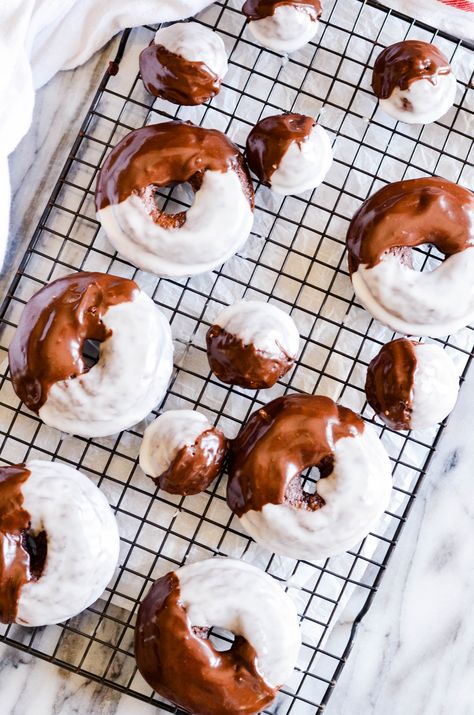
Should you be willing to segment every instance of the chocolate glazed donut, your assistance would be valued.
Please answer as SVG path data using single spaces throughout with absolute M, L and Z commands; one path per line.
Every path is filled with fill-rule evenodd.
M 248 19 L 254 21 L 272 16 L 277 8 L 284 5 L 290 5 L 300 10 L 305 12 L 315 21 L 319 19 L 322 11 L 320 0 L 246 0 L 242 8 L 242 11 Z

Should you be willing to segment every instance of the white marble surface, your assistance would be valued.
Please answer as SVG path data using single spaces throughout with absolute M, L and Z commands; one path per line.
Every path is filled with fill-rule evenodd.
M 361 626 L 356 644 L 326 712 L 331 715 L 469 715 L 474 712 L 474 697 L 471 686 L 474 657 L 474 572 L 472 568 L 472 545 L 474 541 L 474 507 L 472 503 L 472 481 L 474 414 L 471 407 L 474 388 L 474 373 L 466 385 L 411 514 L 407 525 L 370 612 Z M 9 258 L 9 278 L 54 183 L 93 91 L 111 53 L 110 48 L 75 72 L 63 73 L 41 91 L 38 97 L 33 128 L 11 159 L 14 190 L 12 231 L 17 250 Z M 61 714 L 144 715 L 157 712 L 155 708 L 112 691 L 7 647 L 0 646 L 0 715 L 46 715 Z

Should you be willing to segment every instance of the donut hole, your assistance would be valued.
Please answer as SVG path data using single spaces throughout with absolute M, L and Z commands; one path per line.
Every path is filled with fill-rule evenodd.
M 235 635 L 230 631 L 218 627 L 212 626 L 211 628 L 197 627 L 193 627 L 194 634 L 200 638 L 209 640 L 217 652 L 226 652 L 231 650 L 235 641 Z
M 84 343 L 82 350 L 82 354 L 84 362 L 88 368 L 86 369 L 91 369 L 98 362 L 100 355 L 100 349 L 101 341 L 92 339 L 87 339 Z
M 152 217 L 154 222 L 168 229 L 173 228 L 179 228 L 185 223 L 187 210 L 192 206 L 194 199 L 194 194 L 199 188 L 201 181 L 193 177 L 187 182 L 179 183 L 166 187 L 160 187 L 153 185 L 148 186 L 140 192 L 140 196 L 148 212 Z
M 310 511 L 314 511 L 320 508 L 324 505 L 324 501 L 317 492 L 317 485 L 319 480 L 327 477 L 333 472 L 334 462 L 332 455 L 329 455 L 321 460 L 317 465 L 312 465 L 289 481 L 285 494 L 285 501 L 293 507 Z
M 46 562 L 47 554 L 47 535 L 45 530 L 35 531 L 29 529 L 22 532 L 22 546 L 29 556 L 29 570 L 33 579 L 37 580 L 42 576 Z
M 397 257 L 402 264 L 413 270 L 420 272 L 425 272 L 435 270 L 444 259 L 444 256 L 433 244 L 427 243 L 419 246 L 411 247 L 401 247 L 389 249 L 388 253 Z

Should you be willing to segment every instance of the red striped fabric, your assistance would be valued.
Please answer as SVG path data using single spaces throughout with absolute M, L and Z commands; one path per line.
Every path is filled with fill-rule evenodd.
M 445 4 L 467 12 L 474 12 L 474 2 L 471 0 L 440 0 Z

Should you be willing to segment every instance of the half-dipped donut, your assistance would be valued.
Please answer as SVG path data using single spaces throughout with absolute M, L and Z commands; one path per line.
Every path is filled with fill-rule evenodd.
M 382 188 L 363 203 L 351 221 L 346 239 L 349 256 L 349 269 L 355 293 L 362 305 L 378 320 L 398 332 L 411 335 L 440 337 L 447 335 L 469 324 L 474 317 L 474 193 L 438 176 L 394 182 Z M 431 243 L 446 257 L 434 270 L 420 272 L 413 268 L 410 248 Z
M 220 131 L 200 127 L 176 120 L 137 129 L 126 136 L 112 151 L 104 163 L 97 180 L 96 199 L 97 217 L 114 247 L 134 265 L 161 276 L 181 276 L 192 275 L 213 269 L 235 254 L 248 238 L 253 222 L 254 193 L 248 170 L 239 149 Z M 194 203 L 188 210 L 173 214 L 158 209 L 155 200 L 156 189 L 186 182 L 190 184 L 195 192 Z
M 247 16 L 250 31 L 258 42 L 263 46 L 274 51 L 288 53 L 296 51 L 312 40 L 317 31 L 322 10 L 320 0 L 246 0 L 241 11 Z
M 377 522 L 388 505 L 391 489 L 391 472 L 389 459 L 374 429 L 348 408 L 339 406 L 328 397 L 299 394 L 291 394 L 275 400 L 253 413 L 231 444 L 227 501 L 245 529 L 257 542 L 278 554 L 299 559 L 317 560 L 341 553 L 359 543 Z M 320 474 L 315 493 L 306 492 L 302 486 L 302 472 L 316 466 Z
M 173 349 L 169 323 L 157 306 L 133 281 L 100 273 L 79 272 L 56 280 L 42 288 L 27 302 L 9 349 L 9 362 L 13 386 L 18 397 L 48 425 L 63 431 L 87 437 L 107 436 L 128 428 L 140 421 L 162 400 L 171 376 Z M 87 340 L 99 343 L 98 361 L 89 368 L 84 353 Z
M 33 460 L 26 464 L 0 468 L 0 622 L 15 623 L 33 627 L 62 622 L 81 612 L 99 598 L 113 575 L 119 557 L 119 536 L 115 518 L 104 495 L 84 474 L 63 464 Z
M 198 715 L 252 715 L 261 711 L 273 700 L 278 690 L 290 676 L 294 667 L 301 642 L 296 611 L 292 601 L 274 580 L 264 572 L 244 562 L 231 559 L 214 558 L 180 568 L 155 582 L 139 608 L 135 636 L 135 653 L 138 667 L 143 677 L 157 692 L 181 708 Z M 217 651 L 208 636 L 211 626 L 233 632 L 236 638 L 229 651 Z

